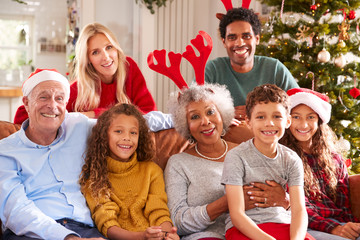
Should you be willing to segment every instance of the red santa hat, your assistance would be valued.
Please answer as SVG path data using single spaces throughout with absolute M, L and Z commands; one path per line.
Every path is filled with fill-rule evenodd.
M 324 123 L 328 123 L 330 121 L 331 115 L 331 103 L 330 105 L 328 96 L 312 90 L 304 88 L 294 88 L 287 91 L 290 101 L 290 110 L 298 105 L 303 104 L 307 105 L 309 107 L 317 113 Z
M 70 85 L 68 79 L 61 74 L 55 69 L 36 69 L 35 71 L 31 73 L 29 77 L 23 82 L 22 87 L 23 96 L 28 96 L 32 89 L 40 83 L 45 81 L 49 81 L 50 80 L 59 82 L 64 86 L 65 90 L 65 100 L 68 101 L 70 94 Z

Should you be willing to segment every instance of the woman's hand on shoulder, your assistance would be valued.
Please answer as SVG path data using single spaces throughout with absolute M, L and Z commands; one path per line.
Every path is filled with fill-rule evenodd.
M 243 124 L 244 122 L 241 120 L 239 120 L 235 118 L 233 118 L 230 124 L 230 126 L 238 126 Z

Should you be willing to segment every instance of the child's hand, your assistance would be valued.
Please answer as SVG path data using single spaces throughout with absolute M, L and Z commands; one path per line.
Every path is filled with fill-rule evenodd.
M 152 226 L 147 228 L 144 233 L 144 239 L 147 240 L 160 240 L 164 239 L 164 234 L 161 229 L 163 229 L 159 226 Z
M 172 227 L 170 232 L 165 232 L 164 237 L 163 239 L 168 240 L 179 240 L 180 238 L 177 234 L 177 229 L 176 227 Z

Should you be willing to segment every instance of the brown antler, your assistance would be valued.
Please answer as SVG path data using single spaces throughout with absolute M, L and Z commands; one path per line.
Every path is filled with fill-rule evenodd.
M 188 88 L 188 86 L 181 74 L 180 69 L 180 64 L 182 57 L 183 56 L 179 53 L 175 54 L 174 52 L 169 52 L 168 55 L 170 63 L 170 67 L 167 67 L 166 62 L 166 50 L 162 49 L 164 50 L 155 50 L 152 52 L 150 52 L 147 59 L 148 65 L 151 69 L 168 77 L 173 80 L 174 83 L 181 89 L 185 87 Z M 157 61 L 158 64 L 156 66 L 153 60 L 154 56 Z
M 226 10 L 227 11 L 233 8 L 232 1 L 230 0 L 221 0 Z
M 205 32 L 203 31 L 199 31 L 199 33 L 196 37 L 196 38 L 190 41 L 196 48 L 199 52 L 201 56 L 197 57 L 192 46 L 190 45 L 186 46 L 186 51 L 181 55 L 185 58 L 191 63 L 194 69 L 195 73 L 195 77 L 197 84 L 202 85 L 204 84 L 205 66 L 208 58 L 211 52 L 213 46 L 211 37 Z M 207 46 L 204 45 L 203 37 L 207 41 Z

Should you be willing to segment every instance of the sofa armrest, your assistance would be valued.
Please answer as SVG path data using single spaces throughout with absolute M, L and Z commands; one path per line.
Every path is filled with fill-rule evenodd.
M 152 132 L 155 147 L 156 151 L 156 156 L 154 162 L 155 162 L 164 170 L 166 166 L 168 160 L 170 156 L 182 152 L 187 149 L 191 147 L 191 144 L 185 139 L 173 128 L 169 129 L 163 130 L 156 132 Z
M 16 124 L 5 121 L 0 121 L 0 139 L 1 139 L 5 138 L 19 130 L 21 126 L 20 124 Z
M 353 215 L 355 215 L 359 220 L 360 218 L 360 174 L 356 174 L 358 175 L 353 175 L 349 176 L 349 180 L 350 196 L 351 208 Z

